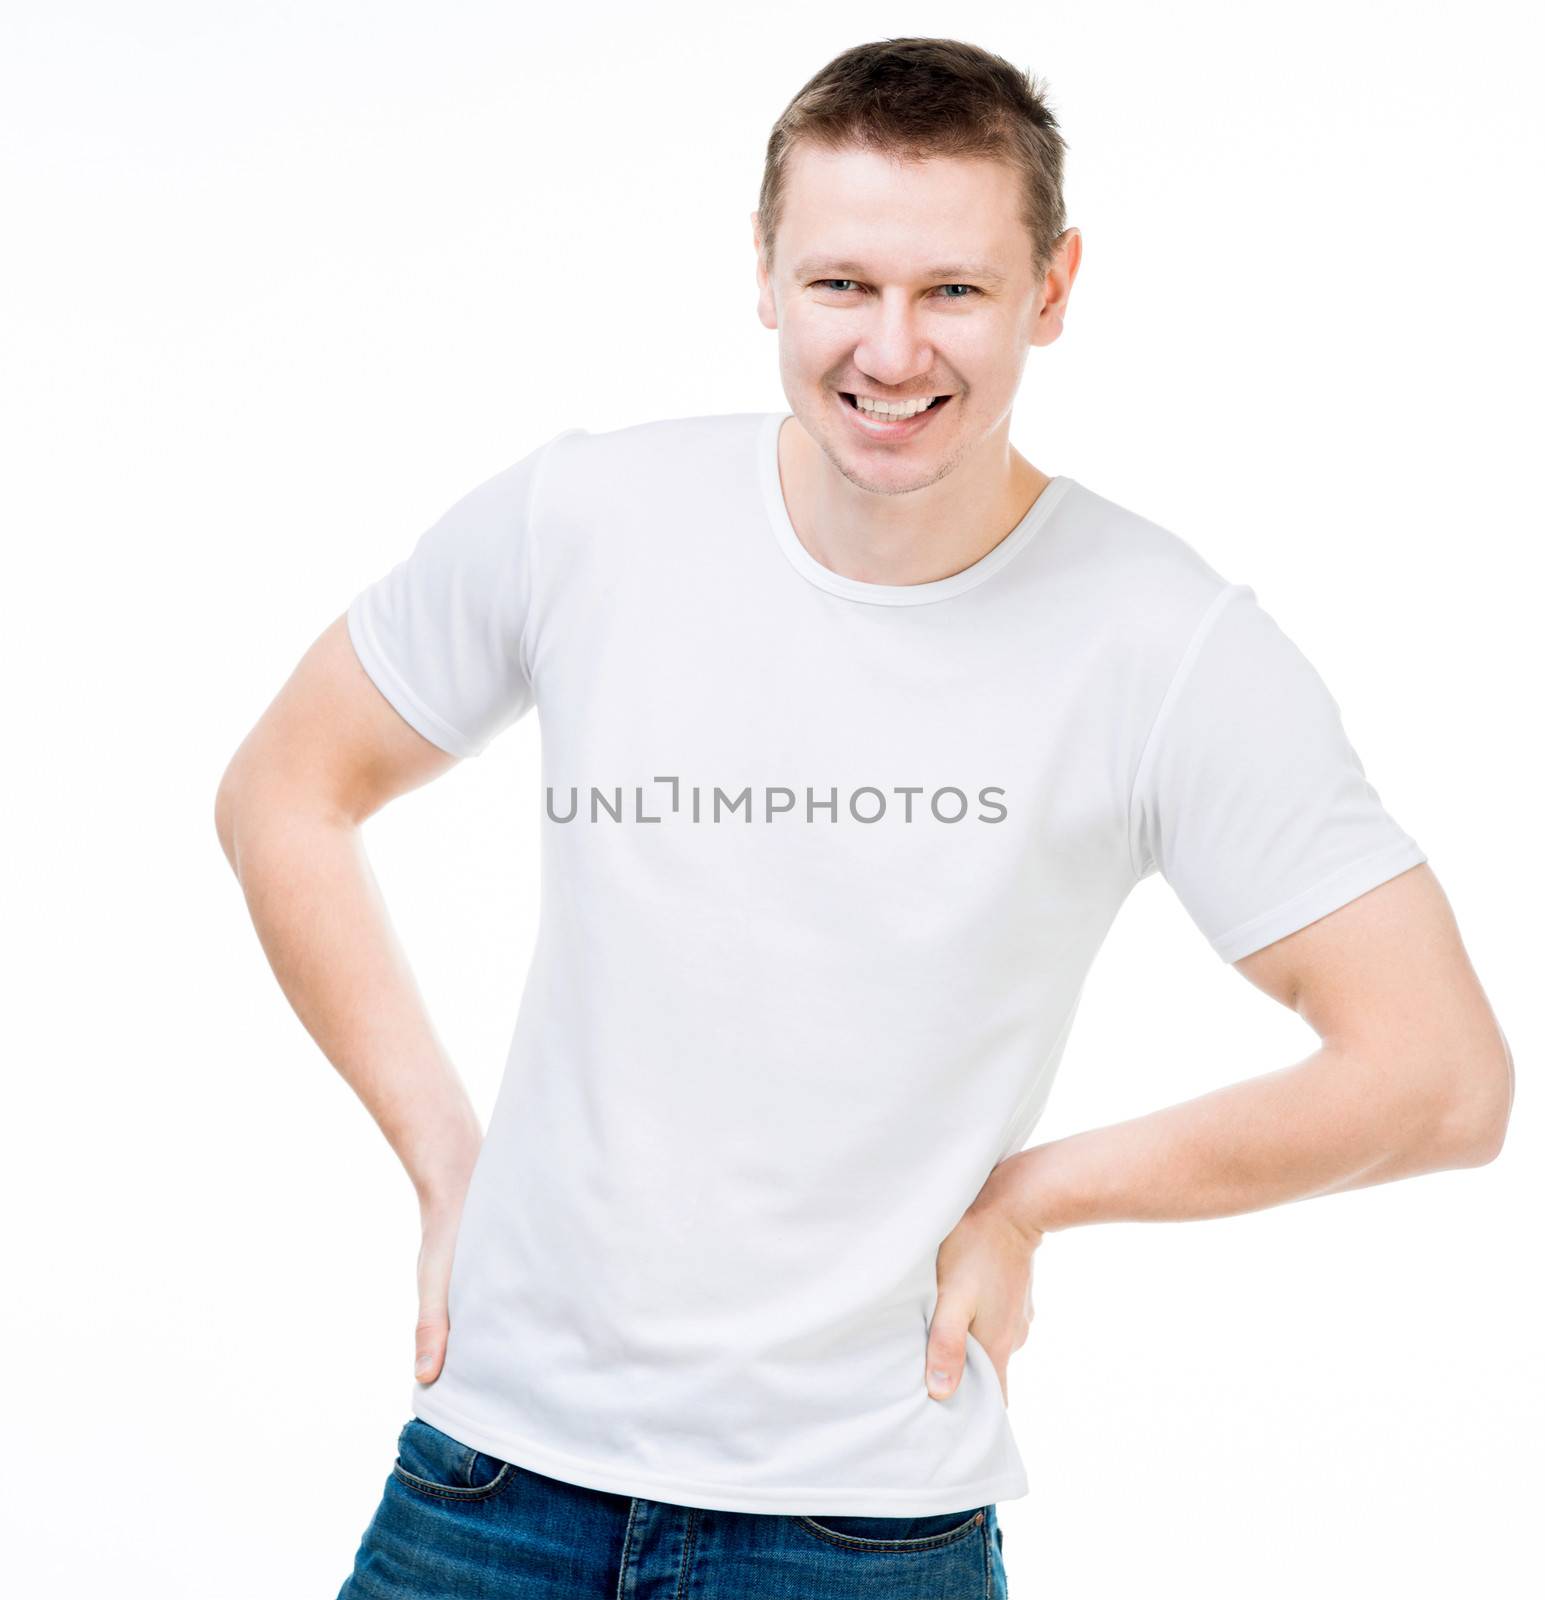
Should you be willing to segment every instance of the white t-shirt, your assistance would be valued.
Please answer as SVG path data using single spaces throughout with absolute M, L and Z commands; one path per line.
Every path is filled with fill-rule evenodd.
M 542 741 L 541 858 L 540 923 L 505 1073 L 467 1198 L 451 1279 L 449 1345 L 441 1377 L 412 1391 L 414 1413 L 480 1451 L 582 1486 L 680 1504 L 751 1512 L 917 1516 L 978 1507 L 1029 1492 L 993 1366 L 973 1335 L 957 1392 L 940 1402 L 924 1388 L 938 1249 L 998 1161 L 1024 1147 L 1046 1102 L 1089 967 L 1128 892 L 1157 869 L 1221 959 L 1236 961 L 1426 859 L 1370 787 L 1325 684 L 1244 585 L 1226 581 L 1180 538 L 1065 476 L 1054 477 L 1016 528 L 975 565 L 935 582 L 889 587 L 837 576 L 803 549 L 787 516 L 776 464 L 781 412 L 670 419 L 604 432 L 567 429 L 464 496 L 347 609 L 350 634 L 364 668 L 405 720 L 445 751 L 471 757 L 535 705 Z

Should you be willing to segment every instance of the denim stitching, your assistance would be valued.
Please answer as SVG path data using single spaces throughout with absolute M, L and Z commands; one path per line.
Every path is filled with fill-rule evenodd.
M 392 1474 L 410 1488 L 449 1500 L 472 1502 L 490 1498 L 501 1489 L 516 1471 L 513 1463 L 502 1463 L 498 1474 L 486 1485 L 471 1487 L 438 1484 L 416 1476 L 398 1463 L 393 1463 Z
M 622 1555 L 619 1565 L 615 1600 L 624 1600 L 625 1592 L 629 1586 L 627 1582 L 632 1555 L 631 1550 L 632 1535 L 638 1507 L 638 1497 L 630 1497 L 629 1512 L 622 1543 Z
M 701 1508 L 688 1508 L 686 1532 L 684 1536 L 682 1557 L 678 1573 L 676 1592 L 677 1600 L 684 1600 L 690 1590 L 689 1574 L 696 1543 L 697 1526 Z
M 417 1415 L 410 1417 L 399 1432 L 392 1474 L 409 1487 L 447 1499 L 476 1500 L 492 1496 L 502 1487 L 514 1464 L 493 1456 L 486 1457 L 501 1468 L 487 1484 L 477 1485 L 472 1482 L 472 1471 L 480 1452 L 447 1434 Z M 404 1466 L 402 1459 L 402 1446 L 409 1432 L 416 1427 L 423 1428 L 455 1447 L 458 1454 L 456 1466 L 447 1470 L 453 1479 L 459 1474 L 465 1483 L 445 1483 L 420 1477 Z
M 977 1511 L 963 1523 L 954 1529 L 916 1539 L 896 1540 L 877 1540 L 848 1535 L 827 1528 L 811 1517 L 796 1514 L 794 1521 L 806 1531 L 826 1542 L 857 1551 L 890 1554 L 920 1553 L 951 1545 L 969 1536 L 973 1530 L 985 1524 L 985 1507 Z

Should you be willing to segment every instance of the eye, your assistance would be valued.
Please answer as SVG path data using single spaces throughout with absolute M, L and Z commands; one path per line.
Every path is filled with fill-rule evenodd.
M 812 287 L 827 288 L 839 294 L 847 292 L 847 288 L 856 287 L 856 280 L 832 279 L 813 280 Z M 939 286 L 941 289 L 965 291 L 960 294 L 944 294 L 941 298 L 952 299 L 962 299 L 980 295 L 982 291 L 972 285 L 958 283 Z

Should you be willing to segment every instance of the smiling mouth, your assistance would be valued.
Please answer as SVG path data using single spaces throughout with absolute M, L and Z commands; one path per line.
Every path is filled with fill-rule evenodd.
M 952 397 L 947 394 L 933 397 L 928 405 L 913 415 L 922 415 L 929 411 L 938 409 Z M 839 391 L 842 398 L 849 407 L 856 410 L 860 410 L 857 404 L 857 398 L 853 393 Z M 875 417 L 876 413 L 868 412 L 863 412 L 865 416 Z M 893 420 L 883 417 L 878 420 Z M 895 420 L 908 420 L 904 418 Z

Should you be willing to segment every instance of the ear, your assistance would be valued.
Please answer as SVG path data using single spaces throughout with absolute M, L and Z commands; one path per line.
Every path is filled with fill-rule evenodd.
M 756 252 L 756 272 L 758 288 L 757 314 L 764 327 L 777 329 L 777 309 L 763 252 L 759 210 L 753 210 L 750 215 L 753 235 L 753 245 Z
M 1042 287 L 1042 303 L 1035 322 L 1030 341 L 1033 346 L 1049 345 L 1062 333 L 1071 291 L 1081 260 L 1081 232 L 1071 226 L 1060 235 Z

